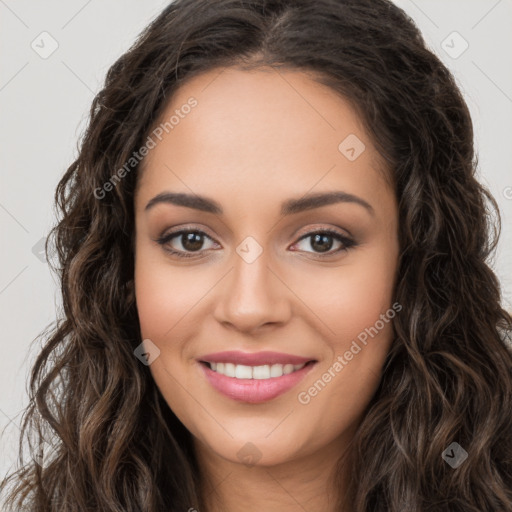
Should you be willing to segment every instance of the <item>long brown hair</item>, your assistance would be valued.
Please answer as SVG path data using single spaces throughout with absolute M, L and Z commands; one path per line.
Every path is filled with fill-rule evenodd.
M 52 266 L 59 276 L 64 307 L 51 332 L 41 334 L 44 344 L 30 375 L 30 402 L 24 414 L 20 444 L 20 468 L 2 482 L 14 484 L 6 502 L 16 510 L 48 511 L 173 512 L 207 508 L 199 491 L 198 470 L 190 435 L 164 401 L 148 369 L 133 354 L 141 339 L 133 289 L 134 194 L 138 165 L 125 166 L 142 145 L 176 89 L 198 73 L 224 66 L 287 68 L 308 71 L 354 104 L 376 146 L 389 165 L 399 206 L 400 261 L 395 298 L 404 308 L 394 320 L 395 336 L 378 389 L 353 442 L 355 456 L 350 495 L 355 512 L 483 512 L 512 512 L 512 358 L 503 337 L 512 330 L 512 318 L 500 305 L 500 286 L 488 263 L 500 234 L 500 215 L 494 198 L 475 178 L 477 166 L 470 113 L 450 72 L 427 47 L 412 20 L 389 0 L 175 0 L 146 29 L 131 48 L 109 69 L 104 87 L 93 100 L 89 123 L 80 145 L 80 152 L 59 183 L 54 197 L 60 218 L 48 240 L 47 253 L 56 252 L 59 264 Z M 443 453 L 454 441 L 468 452 L 468 458 L 456 469 L 443 460 Z M 22 455 L 25 438 L 33 452 L 45 441 L 54 448 L 44 465 Z M 112 180 L 114 173 L 124 167 L 121 179 Z

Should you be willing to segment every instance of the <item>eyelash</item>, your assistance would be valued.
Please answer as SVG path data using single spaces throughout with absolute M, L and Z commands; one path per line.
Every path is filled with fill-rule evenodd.
M 310 232 L 302 236 L 296 243 L 313 236 L 317 234 L 322 234 L 331 236 L 343 244 L 343 247 L 333 252 L 329 252 L 324 254 L 312 252 L 318 257 L 323 258 L 330 257 L 341 252 L 350 250 L 352 248 L 357 246 L 357 243 L 353 240 L 331 229 L 319 229 Z M 211 240 L 212 240 L 205 232 L 197 229 L 185 229 L 170 233 L 160 236 L 155 240 L 159 245 L 164 246 L 173 239 L 181 235 L 191 233 L 203 235 Z M 168 252 L 172 255 L 181 258 L 195 258 L 200 251 L 190 253 L 175 250 L 168 247 L 164 247 L 164 250 Z

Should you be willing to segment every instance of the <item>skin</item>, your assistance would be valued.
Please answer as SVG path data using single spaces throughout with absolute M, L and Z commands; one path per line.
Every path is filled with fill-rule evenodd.
M 350 470 L 350 456 L 346 459 L 341 482 L 333 486 L 331 478 L 338 459 L 345 452 L 379 382 L 382 367 L 393 338 L 392 321 L 387 324 L 308 404 L 299 403 L 298 394 L 309 389 L 350 347 L 353 340 L 391 307 L 398 260 L 398 212 L 395 194 L 385 179 L 382 162 L 351 105 L 329 88 L 316 82 L 306 72 L 260 69 L 251 72 L 224 67 L 199 75 L 181 87 L 172 98 L 161 119 L 167 119 L 192 96 L 199 102 L 147 155 L 135 195 L 136 236 L 135 251 L 135 289 L 142 339 L 150 339 L 161 351 L 149 368 L 169 406 L 192 434 L 203 474 L 203 487 L 209 511 L 334 511 L 337 492 L 343 493 Z M 269 402 L 254 404 L 235 401 L 217 392 L 204 377 L 197 359 L 203 354 L 227 350 L 256 351 L 269 350 L 304 356 L 319 362 L 298 386 Z M 340 202 L 280 218 L 281 202 L 316 192 L 345 191 L 371 204 L 374 214 L 354 202 Z M 162 202 L 145 212 L 146 205 L 154 196 L 165 191 L 192 193 L 212 198 L 224 208 L 222 216 Z M 195 255 L 187 260 L 172 256 L 154 240 L 175 228 L 190 227 L 206 232 L 203 245 L 195 253 L 179 234 L 166 246 Z M 303 236 L 317 229 L 334 229 L 358 243 L 345 251 L 337 251 L 343 245 L 333 237 L 329 257 L 321 259 L 322 249 Z M 355 134 L 367 147 L 355 161 L 348 160 L 337 147 L 349 134 Z M 261 245 L 262 254 L 249 265 L 235 250 L 248 235 Z M 236 454 L 245 446 L 254 457 L 249 464 Z

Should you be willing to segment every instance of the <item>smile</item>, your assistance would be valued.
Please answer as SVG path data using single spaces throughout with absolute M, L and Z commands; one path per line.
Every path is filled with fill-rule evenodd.
M 220 374 L 238 379 L 268 379 L 283 376 L 299 370 L 304 367 L 306 363 L 294 365 L 295 364 L 280 364 L 252 366 L 238 364 L 218 362 L 220 363 L 210 362 L 210 369 Z
M 285 393 L 295 387 L 316 365 L 317 361 L 311 361 L 299 364 L 278 364 L 251 366 L 231 363 L 199 361 L 199 366 L 210 385 L 219 393 L 233 400 L 253 404 L 267 402 Z

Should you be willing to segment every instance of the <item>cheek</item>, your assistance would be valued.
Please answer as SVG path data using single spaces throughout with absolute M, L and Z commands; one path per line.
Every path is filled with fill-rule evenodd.
M 141 329 L 141 334 L 145 337 L 161 341 L 169 339 L 187 323 L 187 316 L 212 285 L 214 281 L 208 273 L 198 268 L 178 269 L 166 263 L 161 257 L 157 259 L 151 256 L 151 253 L 141 250 L 137 256 L 135 267 L 135 292 L 137 307 Z
M 165 275 L 159 274 L 156 267 L 149 264 L 145 266 L 143 260 L 136 264 L 135 275 L 135 292 L 137 307 L 141 329 L 141 335 L 145 338 L 149 338 L 153 340 L 160 340 L 164 335 L 166 331 L 170 329 L 175 321 L 177 302 L 175 294 L 170 293 L 169 283 L 165 277 Z
M 332 421 L 322 425 L 321 429 L 325 438 L 331 438 L 361 416 L 378 386 L 383 365 L 393 339 L 393 319 L 402 308 L 398 305 L 393 306 L 393 293 L 396 265 L 396 247 L 390 246 L 388 251 L 380 250 L 360 252 L 357 263 L 339 269 L 338 278 L 318 282 L 311 299 L 323 321 L 329 328 L 325 333 L 324 339 L 331 354 L 322 363 L 315 376 L 302 385 L 297 397 L 305 414 L 315 417 L 330 417 Z
M 349 264 L 338 267 L 335 271 L 323 274 L 317 273 L 314 280 L 315 286 L 305 285 L 301 293 L 309 298 L 322 323 L 323 340 L 329 354 L 321 363 L 316 375 L 301 387 L 301 391 L 307 394 L 299 402 L 303 404 L 310 403 L 311 414 L 327 414 L 333 405 L 350 414 L 337 416 L 340 421 L 359 415 L 373 395 L 380 379 L 381 370 L 393 339 L 393 319 L 401 308 L 393 308 L 393 294 L 398 250 L 396 245 L 377 245 L 373 248 L 353 254 Z
M 373 250 L 361 251 L 350 256 L 346 261 L 347 263 L 335 268 L 321 268 L 299 278 L 300 272 L 295 273 L 296 282 L 294 289 L 318 317 L 323 326 L 322 331 L 326 340 L 333 351 L 345 350 L 344 346 L 366 329 L 374 325 L 379 319 L 392 305 L 396 265 L 396 253 L 391 246 L 388 252 L 377 246 Z M 379 321 L 380 339 L 388 337 L 391 329 L 386 322 L 384 328 Z
M 193 314 L 195 306 L 207 290 L 205 284 L 201 285 L 201 276 L 174 269 L 169 265 L 155 259 L 149 251 L 141 250 L 137 255 L 135 270 L 135 295 L 142 339 L 150 339 L 160 352 L 149 368 L 155 382 L 171 409 L 188 425 L 192 423 L 190 416 L 190 406 L 187 401 L 190 396 L 182 390 L 194 388 L 187 362 L 191 364 L 194 360 L 188 355 L 191 350 L 189 341 L 196 337 L 198 323 Z
M 337 292 L 336 304 L 330 307 L 335 324 L 334 331 L 342 333 L 343 338 L 352 338 L 356 337 L 367 328 L 374 325 L 381 315 L 391 306 L 393 286 L 393 275 L 391 269 L 378 264 L 374 264 L 365 268 L 354 269 L 344 278 L 342 289 Z M 338 315 L 335 314 L 334 308 L 338 309 Z
M 183 419 L 188 418 L 190 413 L 190 395 L 182 390 L 196 389 L 196 372 L 193 368 L 197 363 L 195 358 L 201 347 L 197 347 L 197 341 L 205 337 L 201 335 L 202 324 L 198 319 L 205 318 L 206 314 L 204 310 L 208 295 L 219 279 L 206 264 L 203 268 L 199 266 L 179 267 L 169 264 L 166 258 L 142 244 L 136 255 L 135 272 L 135 295 L 142 339 L 150 339 L 159 350 L 159 355 L 151 364 L 149 368 L 156 383 L 164 395 L 169 406 Z

